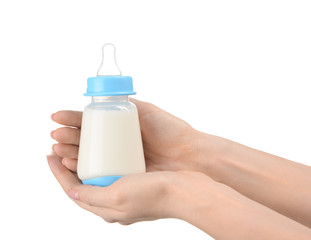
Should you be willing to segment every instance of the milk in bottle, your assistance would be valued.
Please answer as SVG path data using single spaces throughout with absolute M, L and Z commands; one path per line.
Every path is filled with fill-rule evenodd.
M 129 101 L 129 95 L 134 95 L 132 78 L 128 76 L 122 76 L 120 71 L 115 61 L 115 47 L 111 44 L 106 44 L 103 48 L 103 62 L 98 72 L 97 77 L 88 78 L 88 84 L 86 96 L 92 96 L 92 103 L 86 106 L 83 113 L 80 142 L 78 161 L 78 175 L 84 184 L 100 186 L 108 186 L 121 177 L 130 174 L 145 172 L 145 163 L 141 135 L 138 114 L 136 106 Z M 111 54 L 112 59 L 107 58 Z M 109 70 L 109 64 L 111 65 Z

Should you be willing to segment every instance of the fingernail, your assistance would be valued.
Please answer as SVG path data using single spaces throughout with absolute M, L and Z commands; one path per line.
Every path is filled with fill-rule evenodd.
M 55 152 L 56 152 L 55 149 L 55 148 L 57 144 L 53 144 L 52 146 L 52 150 Z
M 55 131 L 56 130 L 53 130 L 50 135 L 51 135 L 51 138 L 55 139 L 54 135 Z
M 51 119 L 54 120 L 55 113 L 54 113 L 52 114 L 51 115 Z
M 71 189 L 70 191 L 69 189 L 68 195 L 71 199 L 78 200 L 79 200 L 79 195 L 77 190 L 73 189 Z

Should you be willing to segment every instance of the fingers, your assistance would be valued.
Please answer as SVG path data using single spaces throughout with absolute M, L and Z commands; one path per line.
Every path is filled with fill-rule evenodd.
M 146 206 L 141 206 L 141 204 L 136 202 L 142 197 L 140 195 L 131 197 L 133 188 L 132 185 L 127 185 L 129 179 L 127 180 L 121 181 L 117 184 L 115 183 L 108 187 L 100 187 L 88 185 L 83 185 L 75 174 L 73 173 L 62 164 L 61 158 L 55 155 L 49 155 L 47 157 L 50 168 L 63 189 L 72 200 L 81 207 L 96 214 L 108 222 L 119 222 L 124 224 L 128 224 L 139 221 L 151 218 L 149 216 L 139 216 L 142 215 L 136 212 L 141 208 L 146 210 Z M 144 175 L 137 175 L 132 178 L 132 184 L 136 185 L 137 181 L 141 182 L 139 177 Z M 143 188 L 137 192 L 144 192 Z
M 117 181 L 111 185 L 107 187 L 102 187 L 87 185 L 81 185 L 77 186 L 70 190 L 70 196 L 79 201 L 83 202 L 88 205 L 96 207 L 100 207 L 112 210 L 119 212 L 124 204 L 126 203 L 128 192 L 129 191 L 128 186 L 124 185 L 125 181 L 124 180 L 120 187 L 120 179 L 117 185 Z M 125 178 L 127 177 L 122 177 Z
M 48 155 L 47 159 L 52 172 L 63 189 L 75 202 L 78 205 L 82 208 L 95 214 L 101 217 L 106 221 L 110 223 L 118 221 L 115 217 L 119 213 L 112 209 L 105 208 L 99 207 L 94 207 L 86 202 L 88 197 L 82 190 L 82 196 L 83 201 L 75 200 L 75 197 L 72 197 L 72 188 L 80 186 L 84 186 L 87 188 L 92 188 L 92 186 L 86 185 L 82 185 L 76 175 L 71 172 L 63 166 L 61 162 L 61 158 L 55 155 Z M 92 203 L 92 200 L 89 202 Z M 95 199 L 97 198 L 91 197 Z
M 97 207 L 91 206 L 83 202 L 75 200 L 73 200 L 77 205 L 86 210 L 91 212 L 105 220 L 106 222 L 111 223 L 117 222 L 117 220 L 115 216 L 118 214 L 116 214 L 117 212 L 115 211 L 110 209 L 99 207 Z
M 76 127 L 79 128 L 81 127 L 82 117 L 82 112 L 76 111 L 70 111 L 62 110 L 64 111 L 59 111 L 51 115 L 52 120 L 58 123 L 63 125 Z
M 112 202 L 116 202 L 113 200 L 116 199 L 112 193 L 109 188 L 106 188 L 88 185 L 83 185 L 75 174 L 70 171 L 66 166 L 62 165 L 61 158 L 55 155 L 49 155 L 47 157 L 50 168 L 59 183 L 68 196 L 76 202 L 79 206 L 100 216 L 104 218 L 108 222 L 114 222 L 113 217 L 117 214 L 112 212 L 119 212 L 111 208 Z M 72 163 L 77 160 L 71 159 L 67 159 L 66 163 L 71 162 Z
M 111 198 L 111 192 L 108 187 L 102 187 L 87 185 L 79 185 L 69 191 L 68 194 L 70 197 L 74 199 L 82 202 L 90 206 L 99 207 L 106 207 L 110 208 L 109 201 L 110 196 Z
M 64 127 L 55 130 L 51 132 L 51 137 L 55 139 L 57 141 L 61 143 L 67 144 L 78 145 L 79 145 L 80 137 L 80 130 L 75 128 L 68 127 Z
M 61 158 L 55 155 L 48 155 L 47 158 L 50 168 L 55 177 L 62 187 L 65 192 L 68 193 L 71 188 L 81 185 L 81 183 L 77 176 L 66 168 L 61 162 Z
M 111 208 L 112 203 L 116 203 L 119 202 L 120 197 L 119 193 L 118 195 L 114 194 L 109 187 L 100 187 L 88 185 L 83 185 L 80 181 L 77 176 L 64 166 L 61 161 L 61 158 L 55 155 L 48 155 L 47 158 L 50 168 L 57 180 L 59 182 L 63 189 L 68 195 L 68 196 L 74 200 L 79 201 L 90 206 Z
M 62 164 L 67 168 L 73 172 L 77 172 L 77 159 L 67 158 L 65 158 L 62 160 Z
M 57 143 L 59 144 L 54 144 L 53 147 L 52 146 L 54 152 L 59 156 L 63 158 L 70 158 L 77 159 L 78 157 L 78 153 L 79 147 L 74 145 L 65 144 L 61 143 Z

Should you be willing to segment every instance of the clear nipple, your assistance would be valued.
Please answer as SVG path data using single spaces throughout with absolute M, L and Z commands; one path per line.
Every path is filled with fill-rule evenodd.
M 104 45 L 102 49 L 102 62 L 100 67 L 97 73 L 97 76 L 112 76 L 121 75 L 121 73 L 120 69 L 117 64 L 116 59 L 116 48 L 112 43 L 108 43 Z

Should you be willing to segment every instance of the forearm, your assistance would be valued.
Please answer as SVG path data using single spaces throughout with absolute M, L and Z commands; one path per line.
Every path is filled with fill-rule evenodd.
M 198 179 L 197 183 L 191 182 L 190 187 L 178 188 L 176 184 L 171 191 L 174 196 L 174 203 L 172 208 L 175 212 L 175 217 L 186 221 L 199 228 L 216 239 L 237 239 L 241 240 L 245 239 L 249 240 L 252 239 L 310 239 L 311 235 L 311 229 L 304 226 L 276 212 L 245 197 L 227 186 L 216 182 L 207 177 L 202 181 Z
M 199 133 L 200 137 L 200 156 L 199 161 L 204 172 L 214 179 L 231 187 L 248 197 L 277 211 L 282 214 L 311 227 L 311 168 L 307 166 L 278 157 L 264 152 L 253 149 L 226 139 Z M 207 145 L 212 146 L 214 145 L 213 149 L 207 149 Z

